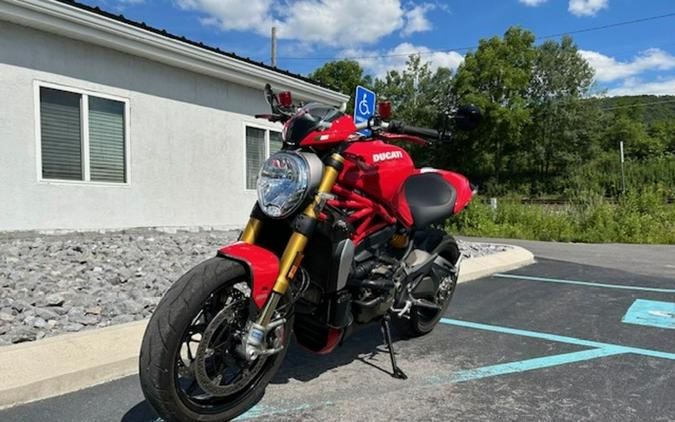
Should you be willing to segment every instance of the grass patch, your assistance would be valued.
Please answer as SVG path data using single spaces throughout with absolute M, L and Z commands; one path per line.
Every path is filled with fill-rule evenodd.
M 616 242 L 627 243 L 675 244 L 675 206 L 667 202 L 668 192 L 664 189 L 657 187 L 630 192 L 621 197 L 614 203 L 592 194 L 576 198 L 566 205 L 539 205 L 523 204 L 512 198 L 500 198 L 498 207 L 495 211 L 479 197 L 475 198 L 466 210 L 449 222 L 448 229 L 451 233 L 474 236 L 514 238 L 550 241 L 600 243 Z

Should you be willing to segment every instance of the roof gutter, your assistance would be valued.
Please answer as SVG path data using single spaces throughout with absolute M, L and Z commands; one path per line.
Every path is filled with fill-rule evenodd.
M 180 68 L 262 90 L 265 83 L 270 83 L 275 90 L 290 90 L 298 99 L 317 101 L 329 104 L 339 105 L 349 100 L 349 96 L 258 66 L 166 37 L 102 16 L 51 0 L 0 0 L 0 19 L 90 43 L 99 45 Z

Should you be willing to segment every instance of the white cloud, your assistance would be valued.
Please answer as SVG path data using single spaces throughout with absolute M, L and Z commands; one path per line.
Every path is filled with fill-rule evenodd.
M 635 79 L 629 78 L 619 87 L 610 89 L 606 92 L 608 96 L 635 95 L 675 95 L 675 78 L 657 81 L 645 82 Z
M 210 25 L 214 25 L 226 30 L 256 30 L 264 28 L 265 32 L 269 34 L 270 28 L 270 16 L 272 0 L 248 0 L 244 2 L 237 0 L 176 0 L 177 5 L 184 10 L 196 10 L 206 13 L 209 17 L 202 19 L 202 23 Z
M 425 14 L 436 9 L 436 4 L 424 3 L 425 4 L 418 5 L 405 12 L 405 25 L 401 33 L 404 36 L 408 36 L 416 32 L 422 32 L 432 30 L 432 25 Z
M 331 0 L 299 0 L 284 8 L 284 14 L 278 23 L 280 37 L 330 45 L 356 45 L 372 43 L 402 27 L 404 12 L 399 2 L 394 0 L 373 0 L 369 1 L 355 0 L 346 0 L 338 2 Z
M 416 46 L 410 43 L 405 42 L 398 45 L 392 49 L 387 51 L 368 51 L 353 49 L 346 50 L 342 52 L 342 57 L 357 57 L 355 60 L 359 62 L 366 72 L 380 78 L 384 77 L 389 70 L 403 70 L 410 55 L 413 54 L 421 53 L 422 62 L 430 62 L 432 70 L 442 67 L 446 67 L 454 70 L 463 62 L 464 58 L 461 54 L 453 51 L 449 52 L 432 52 L 429 48 L 422 46 Z
M 534 7 L 536 7 L 548 1 L 549 0 L 517 0 L 521 3 L 527 6 Z
M 186 10 L 194 10 L 207 14 L 206 18 L 202 19 L 202 23 L 217 26 L 224 30 L 252 31 L 264 36 L 269 36 L 272 25 L 277 26 L 279 39 L 291 39 L 306 43 L 315 43 L 332 46 L 354 46 L 374 43 L 383 37 L 402 29 L 406 34 L 428 30 L 432 27 L 425 14 L 437 6 L 430 4 L 422 4 L 406 11 L 399 0 L 345 0 L 341 1 L 327 0 L 236 0 L 175 0 L 178 6 Z
M 608 0 L 569 0 L 568 11 L 577 16 L 593 16 L 599 11 L 608 7 Z
M 656 48 L 652 48 L 642 52 L 631 61 L 619 61 L 612 57 L 607 56 L 595 51 L 580 50 L 580 54 L 584 57 L 595 70 L 596 74 L 596 80 L 600 82 L 608 82 L 626 78 L 637 75 L 645 71 L 654 70 L 666 70 L 675 69 L 675 56 Z

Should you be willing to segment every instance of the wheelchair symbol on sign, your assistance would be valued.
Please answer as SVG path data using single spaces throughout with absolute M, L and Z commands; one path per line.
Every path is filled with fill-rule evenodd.
M 366 116 L 370 115 L 369 105 L 367 99 L 367 94 L 364 93 L 363 98 L 359 103 L 358 108 L 359 106 L 359 113 Z

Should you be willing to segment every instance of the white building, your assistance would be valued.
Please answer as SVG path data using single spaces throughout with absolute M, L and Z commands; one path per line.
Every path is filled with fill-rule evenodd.
M 269 151 L 279 147 L 280 126 L 252 117 L 256 114 L 270 111 L 261 91 L 267 81 L 277 90 L 291 90 L 295 98 L 338 105 L 349 98 L 295 75 L 179 38 L 165 32 L 65 0 L 0 0 L 0 231 L 148 227 L 231 227 L 243 225 L 255 200 L 254 182 L 258 167 Z

